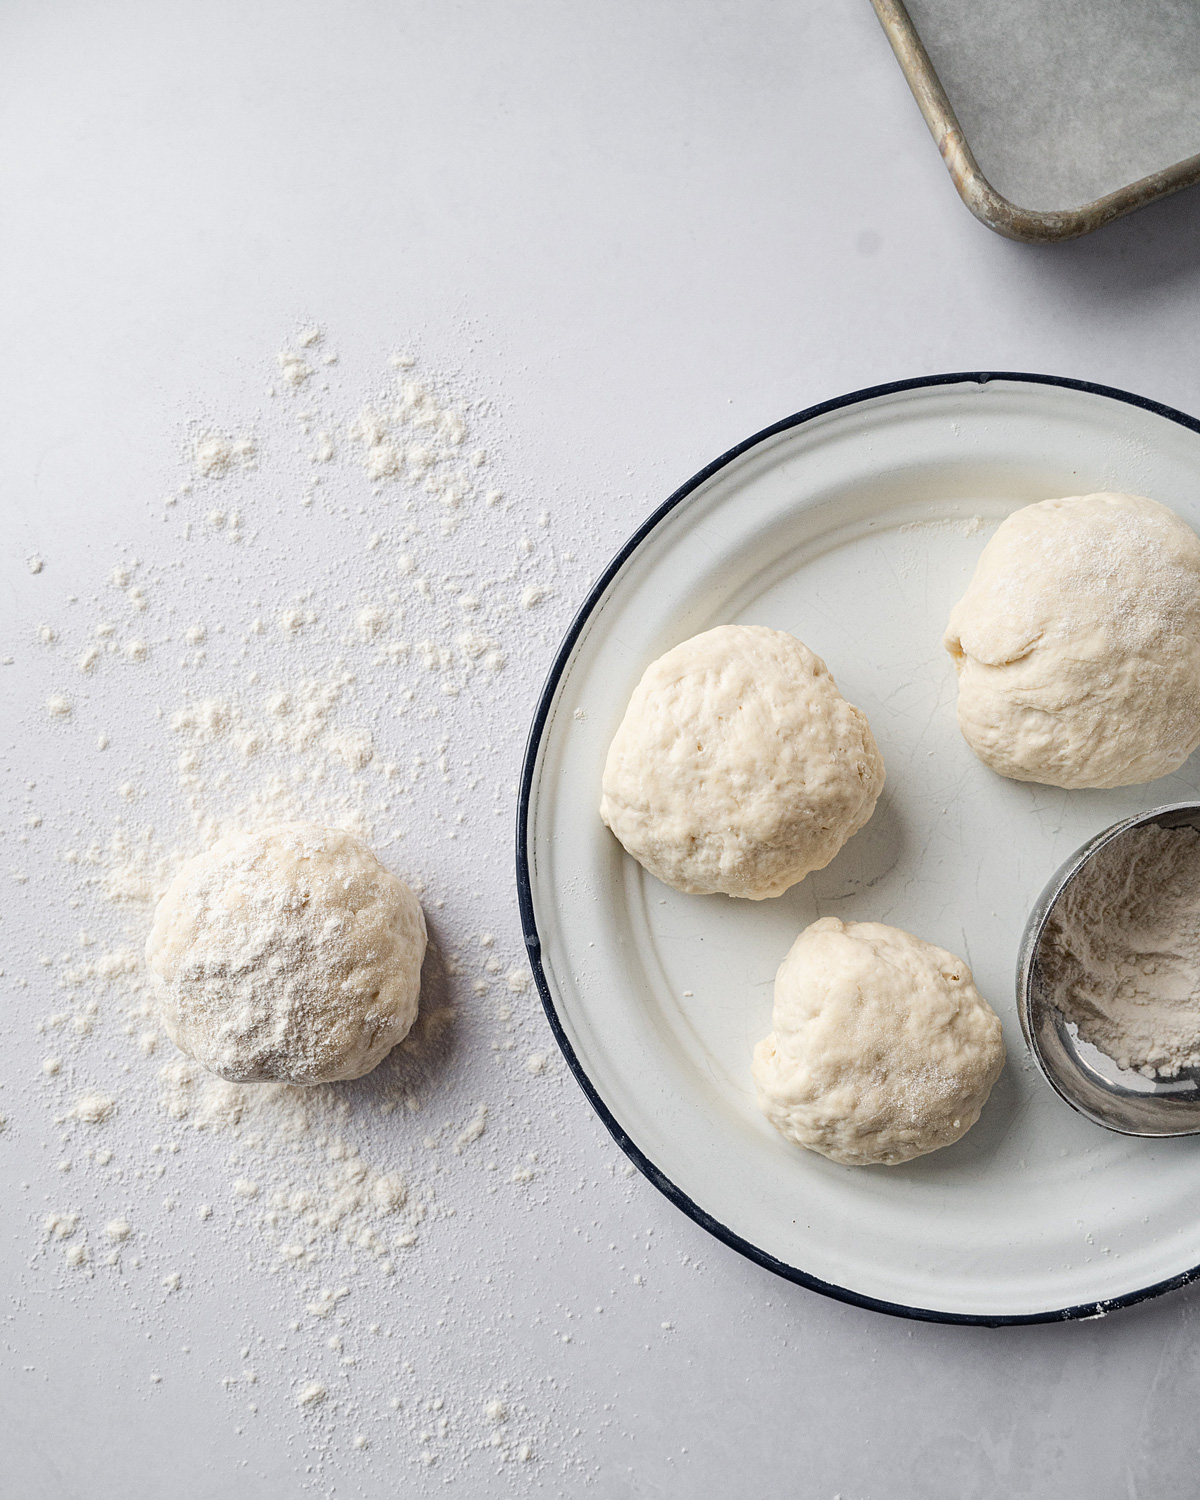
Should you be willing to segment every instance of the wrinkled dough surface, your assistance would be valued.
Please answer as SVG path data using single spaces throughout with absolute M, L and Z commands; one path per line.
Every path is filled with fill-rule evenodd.
M 999 1019 L 975 987 L 969 967 L 954 955 L 901 930 L 879 923 L 843 923 L 837 918 L 822 918 L 801 933 L 776 974 L 772 1032 L 755 1049 L 752 1072 L 761 1109 L 784 1137 L 844 1165 L 894 1165 L 954 1143 L 975 1123 L 1006 1058 Z
M 417 1013 L 426 928 L 419 902 L 407 885 L 385 869 L 367 847 L 350 833 L 307 824 L 285 824 L 225 838 L 188 862 L 179 871 L 157 907 L 146 950 L 162 1021 L 175 1045 L 214 1072 L 233 1081 L 279 1080 L 307 1084 L 354 1078 L 371 1070 L 409 1032 Z
M 658 879 L 680 891 L 760 899 L 780 895 L 810 872 L 823 868 L 870 817 L 884 782 L 884 766 L 864 714 L 843 698 L 825 664 L 795 637 L 764 626 L 721 626 L 687 640 L 651 664 L 637 686 L 609 750 L 603 776 L 602 818 L 628 852 Z
M 967 592 L 952 611 L 944 639 L 958 670 L 958 719 L 963 735 L 980 759 L 1004 776 L 1067 788 L 1101 788 L 1149 782 L 1176 770 L 1200 743 L 1200 538 L 1171 510 L 1142 496 L 1104 493 L 1042 501 L 1016 511 L 1005 520 L 984 549 Z

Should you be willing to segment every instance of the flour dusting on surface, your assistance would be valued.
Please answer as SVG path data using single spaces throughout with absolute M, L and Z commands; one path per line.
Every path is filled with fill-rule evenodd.
M 547 504 L 506 467 L 497 411 L 470 383 L 425 372 L 416 354 L 396 354 L 378 382 L 355 383 L 321 327 L 308 324 L 263 363 L 266 393 L 257 408 L 180 422 L 180 473 L 166 476 L 138 535 L 118 537 L 74 595 L 44 601 L 54 626 L 26 631 L 23 663 L 38 685 L 36 716 L 58 759 L 11 787 L 6 824 L 12 899 L 29 904 L 28 943 L 5 967 L 10 1009 L 38 1032 L 37 1070 L 2 1100 L 10 1133 L 44 1137 L 44 1168 L 26 1187 L 32 1278 L 85 1300 L 121 1296 L 155 1339 L 186 1345 L 189 1320 L 218 1305 L 229 1357 L 210 1379 L 229 1396 L 234 1434 L 265 1420 L 307 1452 L 300 1488 L 325 1493 L 335 1467 L 386 1459 L 479 1490 L 497 1474 L 583 1478 L 573 1440 L 584 1420 L 563 1361 L 579 1333 L 579 1309 L 537 1304 L 537 1266 L 513 1266 L 506 1252 L 512 1215 L 547 1215 L 547 1254 L 558 1236 L 593 1232 L 579 1199 L 590 1187 L 558 1152 L 564 1069 L 557 1064 L 524 959 L 514 910 L 495 904 L 494 868 L 507 865 L 525 712 L 585 578 L 575 549 L 596 555 L 585 506 L 573 500 L 565 545 Z M 352 831 L 421 897 L 431 936 L 417 1021 L 408 1037 L 366 1078 L 309 1087 L 225 1082 L 176 1051 L 164 1032 L 141 954 L 155 905 L 181 864 L 231 832 L 292 820 Z M 471 1378 L 445 1351 L 450 1334 L 473 1349 Z M 610 1176 L 626 1198 L 635 1191 L 610 1149 Z M 147 1388 L 172 1379 L 169 1363 L 148 1363 Z M 534 1330 L 514 1343 L 514 1319 Z

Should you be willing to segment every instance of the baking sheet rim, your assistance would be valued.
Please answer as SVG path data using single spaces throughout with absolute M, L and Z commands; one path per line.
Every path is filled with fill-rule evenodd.
M 982 173 L 903 0 L 870 0 L 962 200 L 977 219 L 1002 236 L 1025 243 L 1051 243 L 1080 237 L 1122 216 L 1200 181 L 1200 153 L 1159 170 L 1079 207 L 1061 210 L 1036 210 L 1019 206 L 994 189 Z

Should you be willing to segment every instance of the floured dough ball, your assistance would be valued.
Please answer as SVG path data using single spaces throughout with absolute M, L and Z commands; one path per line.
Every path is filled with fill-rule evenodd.
M 761 899 L 780 895 L 812 871 L 824 868 L 870 817 L 884 782 L 883 763 L 864 714 L 843 698 L 825 664 L 794 636 L 765 627 L 726 625 L 688 639 L 651 664 L 635 690 L 607 755 L 600 815 L 628 852 L 658 879 L 680 891 Z
M 1067 788 L 1104 788 L 1149 782 L 1176 770 L 1200 743 L 1200 538 L 1168 508 L 1142 497 L 1111 492 L 1042 501 L 1010 514 L 987 545 L 966 593 L 952 611 L 944 640 L 959 673 L 958 720 L 965 739 L 981 760 L 1004 776 Z
M 969 967 L 954 955 L 901 930 L 879 923 L 848 923 L 824 917 L 801 933 L 778 971 L 774 991 L 773 1032 L 755 1048 L 752 1070 L 760 1106 L 768 1119 L 786 1138 L 844 1165 L 898 1164 L 955 1142 L 975 1123 L 1006 1058 L 999 1019 L 975 987 Z
M 427 928 L 418 900 L 406 884 L 386 870 L 360 840 L 346 832 L 299 822 L 229 836 L 182 866 L 158 905 L 146 950 L 164 1026 L 178 1048 L 232 1082 L 279 1080 L 305 1085 L 357 1077 L 369 1072 L 409 1031 L 416 1017 Z

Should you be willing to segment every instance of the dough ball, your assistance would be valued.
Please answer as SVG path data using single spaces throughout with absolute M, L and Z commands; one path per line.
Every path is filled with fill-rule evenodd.
M 845 1165 L 898 1164 L 955 1142 L 975 1123 L 1006 1058 L 999 1019 L 976 989 L 968 966 L 950 953 L 901 930 L 879 923 L 848 923 L 825 917 L 803 930 L 778 971 L 774 990 L 773 1033 L 756 1046 L 752 1069 L 760 1106 L 771 1123 L 788 1139 Z
M 603 776 L 602 818 L 628 852 L 659 880 L 688 894 L 722 893 L 756 900 L 780 895 L 812 871 L 824 868 L 870 817 L 884 782 L 883 763 L 864 714 L 841 696 L 825 664 L 794 636 L 765 627 L 726 625 L 690 638 L 650 665 L 635 690 L 608 754 Z
M 1042 501 L 1010 514 L 984 549 L 970 586 L 951 614 L 944 641 L 959 670 L 958 717 L 963 736 L 981 760 L 1004 776 L 1067 788 L 1103 788 L 1149 782 L 1176 770 L 1200 743 L 1200 538 L 1168 508 L 1140 496 L 1102 493 Z
M 408 1033 L 416 1017 L 426 930 L 421 906 L 407 885 L 384 868 L 361 840 L 346 832 L 300 822 L 229 836 L 182 866 L 158 905 L 146 948 L 164 1026 L 178 1048 L 224 1078 L 239 1082 L 273 1080 L 311 1084 L 358 1077 L 370 1071 Z

